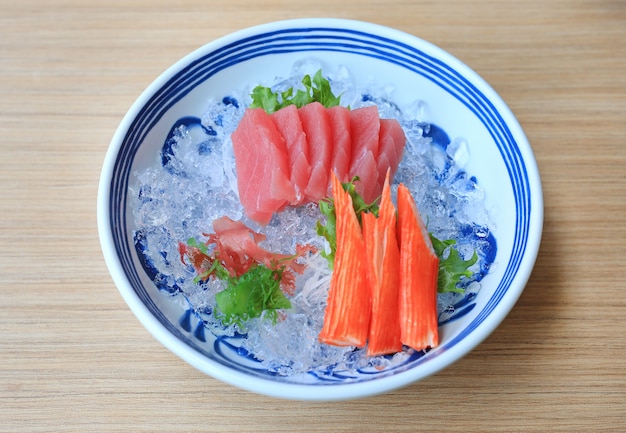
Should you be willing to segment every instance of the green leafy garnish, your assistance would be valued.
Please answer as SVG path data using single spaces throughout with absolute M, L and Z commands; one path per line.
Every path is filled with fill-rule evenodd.
M 267 113 L 272 113 L 288 105 L 295 105 L 299 108 L 312 102 L 320 102 L 324 107 L 329 108 L 340 104 L 340 96 L 335 96 L 331 89 L 330 82 L 322 76 L 321 70 L 317 70 L 312 79 L 308 74 L 303 77 L 302 82 L 304 89 L 297 89 L 294 94 L 293 87 L 281 92 L 274 92 L 270 87 L 256 86 L 251 93 L 252 101 L 249 108 L 263 108 Z
M 316 233 L 326 239 L 329 245 L 330 252 L 322 251 L 321 255 L 327 259 L 330 269 L 333 269 L 335 254 L 337 245 L 336 236 L 336 215 L 333 206 L 332 199 L 326 199 L 319 202 L 319 208 L 321 213 L 326 217 L 326 221 L 322 225 L 322 222 L 318 220 L 316 224 Z
M 260 264 L 238 277 L 228 277 L 224 279 L 228 287 L 216 295 L 216 302 L 219 317 L 224 325 L 236 324 L 242 328 L 247 320 L 260 317 L 264 311 L 266 317 L 276 324 L 277 316 L 277 310 L 290 308 L 291 304 L 289 300 L 281 290 L 280 285 L 283 269 L 272 269 Z
M 457 285 L 463 277 L 470 278 L 474 273 L 468 269 L 477 262 L 478 258 L 476 250 L 470 259 L 464 260 L 457 249 L 452 247 L 457 243 L 453 239 L 442 241 L 430 234 L 431 241 L 434 249 L 439 259 L 438 286 L 438 292 L 443 293 L 448 292 L 463 293 L 465 290 Z
M 241 329 L 248 320 L 259 317 L 268 318 L 275 323 L 278 317 L 278 310 L 292 307 L 287 295 L 293 296 L 295 291 L 296 273 L 302 273 L 306 266 L 297 262 L 299 258 L 316 251 L 314 246 L 296 244 L 296 253 L 291 255 L 275 253 L 265 249 L 257 243 L 266 237 L 254 231 L 239 221 L 235 221 L 227 217 L 221 217 L 213 223 L 215 234 L 204 234 L 207 238 L 206 243 L 190 237 L 186 243 L 179 242 L 178 248 L 181 262 L 192 267 L 195 273 L 194 283 L 203 283 L 213 278 L 223 281 L 225 289 L 216 295 L 215 315 L 226 325 L 237 324 Z
M 316 226 L 316 231 L 319 236 L 323 236 L 329 244 L 330 249 L 330 253 L 322 252 L 322 256 L 326 258 L 329 264 L 330 269 L 333 269 L 335 254 L 337 245 L 336 234 L 336 217 L 332 198 L 328 198 L 319 202 L 319 207 L 320 211 L 325 217 L 325 224 L 318 220 Z M 371 212 L 378 216 L 378 206 L 376 202 L 366 203 L 362 196 L 356 191 L 355 182 L 359 181 L 359 177 L 355 176 L 350 182 L 342 183 L 343 188 L 351 197 L 354 209 L 359 223 L 361 223 L 361 215 L 365 212 Z

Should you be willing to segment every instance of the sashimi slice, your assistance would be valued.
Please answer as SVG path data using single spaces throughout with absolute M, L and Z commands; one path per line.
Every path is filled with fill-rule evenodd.
M 390 178 L 388 172 L 384 182 L 378 217 L 371 213 L 362 213 L 362 224 L 368 261 L 368 281 L 372 291 L 372 311 L 367 350 L 368 356 L 382 355 L 398 352 L 402 349 L 399 311 L 400 277 L 399 273 L 400 251 L 397 241 L 396 218 L 396 209 L 391 200 Z
M 379 183 L 383 184 L 388 168 L 390 171 L 390 175 L 392 181 L 403 156 L 406 141 L 406 137 L 400 123 L 395 119 L 380 119 L 379 147 L 378 164 L 378 175 Z
M 311 246 L 296 246 L 296 254 L 282 254 L 271 252 L 258 244 L 266 239 L 265 235 L 253 230 L 240 221 L 233 220 L 226 215 L 213 222 L 214 233 L 208 235 L 207 245 L 214 244 L 214 256 L 219 259 L 232 276 L 240 276 L 258 263 L 271 267 L 275 264 L 301 274 L 305 269 L 304 265 L 298 263 L 296 259 L 313 250 Z
M 348 174 L 350 179 L 358 175 L 361 181 L 356 184 L 357 191 L 362 195 L 366 202 L 370 202 L 377 198 L 382 189 L 382 183 L 378 183 L 378 173 L 376 161 L 379 153 L 379 143 L 380 121 L 378 109 L 375 105 L 358 108 L 350 111 L 350 116 L 351 126 L 350 131 L 352 144 L 350 164 Z
M 236 164 L 237 178 L 239 197 L 245 212 L 251 219 L 261 224 L 267 224 L 275 212 L 288 203 L 295 199 L 295 191 L 290 179 L 290 171 L 288 162 L 285 142 L 270 115 L 261 108 L 246 109 L 237 129 L 231 135 Z
M 378 167 L 376 159 L 371 151 L 366 151 L 352 167 L 350 173 L 350 180 L 355 176 L 359 176 L 359 180 L 355 182 L 355 187 L 358 193 L 362 196 L 366 203 L 371 203 L 379 197 L 383 187 L 378 183 Z
M 388 171 L 391 176 L 392 169 L 391 166 L 392 165 L 386 153 L 382 152 L 379 156 L 376 162 L 377 166 L 376 168 L 377 176 L 376 185 L 376 189 L 378 188 L 381 182 L 384 182 L 384 176 Z M 395 168 L 393 172 L 395 175 Z M 382 180 L 380 179 L 382 174 Z
M 409 190 L 405 185 L 399 184 L 397 197 L 398 215 L 397 230 L 400 249 L 400 311 L 401 339 L 402 343 L 416 350 L 422 350 L 435 347 L 439 344 L 437 309 L 437 288 L 439 260 L 434 250 L 428 233 Z
M 295 190 L 295 200 L 289 204 L 293 205 L 298 205 L 304 202 L 305 196 L 304 192 L 309 180 L 311 169 L 308 154 L 308 144 L 307 140 L 298 111 L 295 105 L 289 105 L 273 113 L 271 116 L 275 123 L 277 128 L 284 138 L 290 170 L 290 178 Z
M 333 155 L 331 163 L 331 169 L 342 183 L 349 181 L 348 172 L 350 163 L 351 151 L 351 138 L 350 129 L 351 125 L 350 118 L 350 110 L 342 106 L 335 106 L 328 109 L 328 114 L 331 126 L 333 143 Z
M 368 336 L 371 311 L 371 294 L 367 282 L 367 273 L 365 243 L 359 223 L 353 205 L 351 196 L 343 188 L 338 178 L 331 173 L 331 186 L 336 215 L 337 248 L 324 317 L 323 326 L 318 337 L 320 342 L 333 345 L 364 347 Z
M 305 196 L 307 201 L 312 202 L 318 202 L 323 198 L 327 197 L 329 168 L 322 163 L 316 163 L 311 169 L 307 187 L 305 190 Z
M 305 190 L 305 194 L 308 200 L 313 202 L 317 202 L 326 197 L 329 185 L 329 177 L 333 151 L 333 145 L 331 128 L 327 110 L 320 102 L 313 102 L 298 109 L 298 111 L 308 143 L 309 157 L 311 168 L 311 177 Z

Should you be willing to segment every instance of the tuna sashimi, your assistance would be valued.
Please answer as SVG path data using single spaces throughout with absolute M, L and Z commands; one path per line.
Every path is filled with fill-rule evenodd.
M 290 202 L 295 201 L 295 192 L 294 187 L 290 180 L 290 171 L 285 142 L 270 115 L 261 108 L 246 109 L 246 110 L 237 128 L 231 136 L 235 158 L 238 183 L 239 196 L 245 212 L 251 219 L 261 224 L 267 224 L 275 212 Z
M 351 155 L 350 112 L 348 108 L 341 106 L 335 106 L 328 109 L 328 114 L 331 126 L 333 143 L 333 155 L 331 163 L 331 169 L 342 183 L 349 181 L 348 173 Z
M 295 105 L 289 105 L 271 114 L 277 128 L 282 135 L 285 141 L 289 165 L 291 169 L 290 174 L 290 178 L 295 190 L 295 200 L 289 204 L 296 205 L 302 204 L 305 199 L 305 189 L 308 184 L 311 172 L 311 168 L 309 160 L 309 155 L 307 137 L 304 131 L 298 111 Z
M 261 224 L 267 224 L 274 213 L 289 205 L 297 206 L 311 202 L 316 203 L 329 195 L 331 172 L 342 182 L 346 182 L 358 175 L 359 181 L 354 185 L 366 202 L 371 203 L 380 197 L 386 173 L 390 170 L 392 180 L 402 158 L 406 139 L 401 126 L 395 119 L 379 119 L 378 108 L 374 105 L 353 110 L 340 106 L 327 108 L 315 101 L 300 108 L 290 105 L 270 114 L 259 108 L 247 109 L 237 129 L 231 136 L 236 161 L 238 189 L 241 202 L 247 215 L 253 220 Z
M 350 165 L 348 174 L 350 179 L 357 175 L 361 180 L 356 184 L 357 191 L 363 196 L 367 203 L 375 200 L 382 190 L 382 182 L 379 182 L 378 176 L 377 161 L 379 150 L 380 120 L 377 106 L 367 106 L 350 111 L 350 116 L 351 126 L 350 131 L 352 144 Z
M 311 172 L 309 181 L 305 191 L 306 198 L 310 201 L 316 202 L 328 196 L 329 184 L 329 176 L 333 151 L 332 131 L 327 110 L 320 102 L 313 102 L 298 109 L 298 111 L 304 131 L 307 137 Z
M 353 165 L 353 171 L 351 171 L 351 178 L 354 176 L 359 176 L 359 180 L 355 183 L 355 187 L 358 193 L 362 196 L 366 203 L 371 203 L 380 196 L 382 189 L 382 184 L 379 183 L 378 178 L 378 167 L 376 159 L 371 151 L 367 151 L 357 162 L 357 164 Z
M 406 137 L 400 123 L 395 119 L 380 119 L 380 128 L 379 153 L 377 162 L 378 170 L 378 183 L 382 185 L 384 183 L 388 168 L 392 180 L 403 156 L 404 149 L 406 142 Z

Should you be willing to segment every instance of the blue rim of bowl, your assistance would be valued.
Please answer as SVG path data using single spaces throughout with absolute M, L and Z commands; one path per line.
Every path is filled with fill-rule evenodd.
M 424 77 L 443 89 L 472 111 L 489 132 L 501 154 L 510 178 L 515 204 L 515 231 L 510 259 L 499 283 L 487 303 L 471 323 L 452 339 L 436 349 L 435 352 L 447 352 L 480 327 L 489 327 L 480 340 L 474 340 L 474 347 L 499 324 L 517 300 L 532 270 L 540 241 L 543 214 L 541 189 L 531 191 L 531 177 L 534 185 L 540 185 L 537 169 L 530 147 L 517 121 L 497 95 L 478 75 L 451 55 L 416 37 L 385 27 L 356 21 L 332 19 L 303 19 L 267 24 L 240 31 L 209 44 L 181 61 L 190 60 L 179 72 L 165 73 L 163 82 L 136 111 L 128 123 L 125 134 L 116 149 L 118 154 L 106 158 L 115 158 L 111 171 L 99 194 L 99 226 L 106 224 L 123 273 L 135 294 L 159 323 L 178 339 L 202 354 L 211 357 L 206 351 L 178 329 L 156 306 L 143 284 L 133 259 L 134 247 L 128 236 L 126 213 L 128 186 L 135 155 L 146 136 L 168 109 L 200 84 L 215 74 L 233 65 L 262 56 L 286 53 L 309 53 L 337 52 L 369 57 L 398 65 Z M 497 318 L 491 317 L 489 326 L 485 323 L 506 294 L 508 305 Z M 432 374 L 454 361 L 460 354 L 445 364 L 432 368 L 425 375 Z M 400 385 L 395 380 L 386 391 Z M 516 291 L 512 294 L 511 287 L 516 280 Z

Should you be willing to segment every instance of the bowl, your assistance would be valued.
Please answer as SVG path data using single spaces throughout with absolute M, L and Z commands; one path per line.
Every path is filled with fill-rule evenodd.
M 274 22 L 238 31 L 207 44 L 178 61 L 148 86 L 128 111 L 114 135 L 104 160 L 98 192 L 98 230 L 105 261 L 117 288 L 136 317 L 160 343 L 200 371 L 239 388 L 279 398 L 307 400 L 339 400 L 359 398 L 391 391 L 428 377 L 451 365 L 476 347 L 502 322 L 519 298 L 532 271 L 540 243 L 543 218 L 541 182 L 532 150 L 518 121 L 500 97 L 481 77 L 453 56 L 416 36 L 375 24 L 350 20 L 313 18 Z M 414 352 L 383 368 L 361 368 L 350 371 L 319 371 L 285 375 L 264 367 L 236 342 L 245 335 L 218 335 L 207 331 L 201 316 L 180 296 L 173 296 L 177 288 L 159 278 L 160 268 L 168 261 L 150 262 L 143 254 L 134 215 L 137 174 L 164 160 L 168 140 L 177 125 L 198 123 L 206 111 L 208 100 L 227 97 L 230 93 L 252 83 L 268 83 L 287 74 L 302 59 L 313 59 L 330 71 L 346 66 L 357 87 L 376 83 L 387 90 L 399 105 L 421 100 L 421 113 L 432 127 L 428 135 L 434 145 L 447 146 L 460 136 L 465 146 L 464 170 L 481 189 L 491 223 L 490 267 L 481 275 L 480 290 L 460 298 L 453 313 L 440 320 L 441 345 L 426 352 Z

